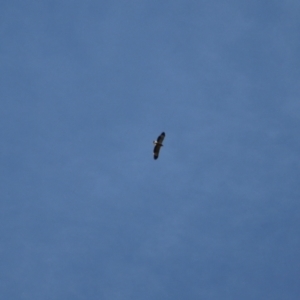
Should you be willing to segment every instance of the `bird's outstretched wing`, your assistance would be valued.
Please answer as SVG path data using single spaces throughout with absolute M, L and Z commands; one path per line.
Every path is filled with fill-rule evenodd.
M 165 132 L 162 132 L 158 138 L 157 139 L 157 143 L 162 144 L 163 141 L 165 137 Z
M 157 159 L 159 155 L 160 147 L 157 143 L 154 148 L 153 153 L 154 159 Z

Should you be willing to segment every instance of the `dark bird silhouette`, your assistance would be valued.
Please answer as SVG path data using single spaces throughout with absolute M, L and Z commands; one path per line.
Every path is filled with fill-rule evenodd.
M 163 145 L 162 143 L 165 137 L 165 132 L 162 132 L 155 142 L 154 140 L 153 142 L 155 145 L 153 152 L 154 158 L 155 159 L 157 159 L 158 158 L 160 149 Z

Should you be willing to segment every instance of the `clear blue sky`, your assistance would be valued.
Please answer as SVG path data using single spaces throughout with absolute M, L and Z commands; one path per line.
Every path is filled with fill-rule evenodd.
M 0 298 L 7 300 L 55 299 L 60 300 L 129 300 L 178 299 L 233 300 L 300 299 L 300 184 L 300 34 L 300 0 L 272 1 L 244 0 L 100 1 L 29 1 L 5 0 L 0 2 L 0 133 L 1 137 L 0 200 Z M 167 133 L 158 161 L 152 158 L 153 141 L 162 131 Z

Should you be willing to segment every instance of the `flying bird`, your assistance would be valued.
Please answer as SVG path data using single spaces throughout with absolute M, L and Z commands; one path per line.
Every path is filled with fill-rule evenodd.
M 154 159 L 157 159 L 159 155 L 160 147 L 164 145 L 162 143 L 165 137 L 165 133 L 163 131 L 158 137 L 156 141 L 154 141 L 152 142 L 156 145 L 155 146 L 153 151 Z

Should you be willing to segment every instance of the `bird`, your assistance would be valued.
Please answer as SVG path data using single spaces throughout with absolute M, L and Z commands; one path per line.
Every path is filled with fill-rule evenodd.
M 165 132 L 162 132 L 158 137 L 156 141 L 153 141 L 153 142 L 155 145 L 153 152 L 154 157 L 155 161 L 157 159 L 159 155 L 160 147 L 164 145 L 162 143 L 165 137 Z

